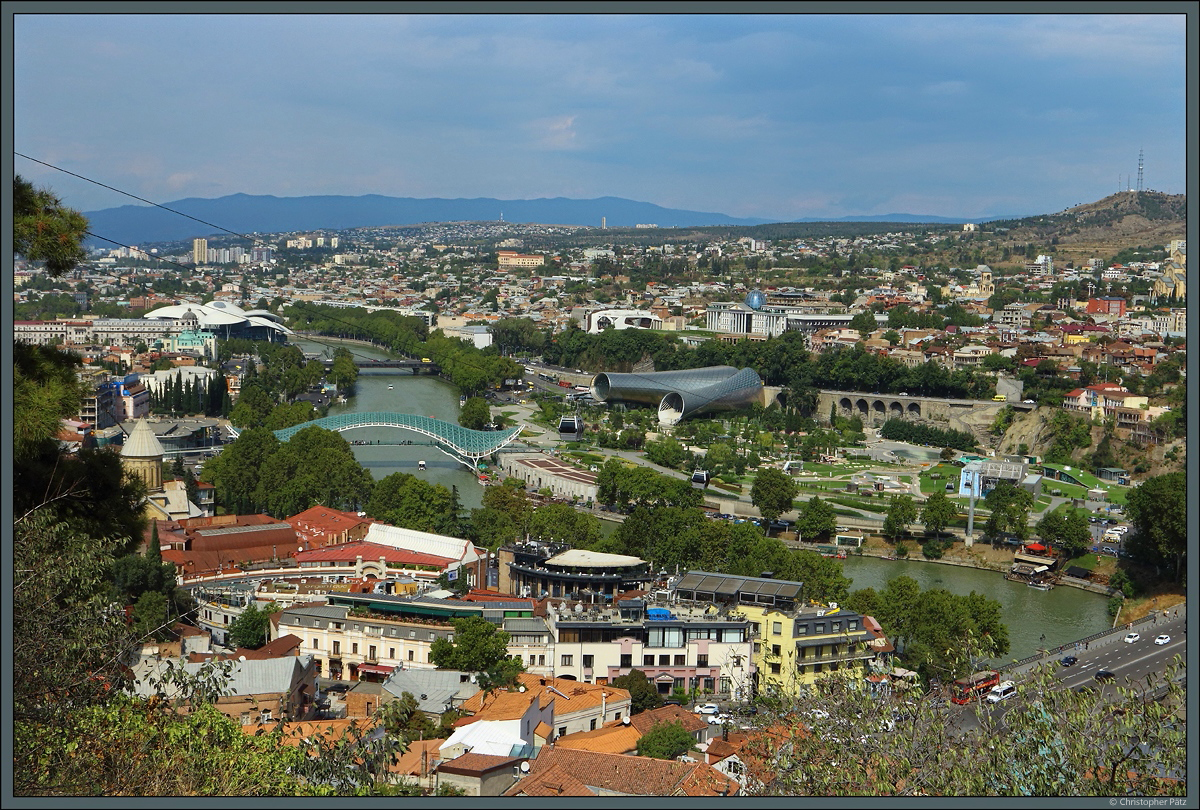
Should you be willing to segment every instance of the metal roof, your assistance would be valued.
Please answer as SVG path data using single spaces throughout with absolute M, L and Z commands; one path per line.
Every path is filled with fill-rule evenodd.
M 745 594 L 750 594 L 779 597 L 799 601 L 803 587 L 802 583 L 783 580 L 737 576 L 717 573 L 701 572 L 689 572 L 678 583 L 675 590 L 684 590 L 713 593 L 717 595 L 733 597 Z

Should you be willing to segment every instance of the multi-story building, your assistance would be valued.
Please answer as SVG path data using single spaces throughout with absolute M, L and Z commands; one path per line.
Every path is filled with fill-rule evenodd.
M 537 254 L 530 255 L 517 253 L 516 251 L 497 251 L 498 267 L 534 267 L 543 266 L 545 257 Z
M 546 621 L 553 634 L 554 673 L 588 683 L 607 683 L 638 668 L 663 695 L 693 691 L 726 699 L 748 698 L 753 667 L 752 644 L 747 619 L 729 611 L 711 611 L 707 605 L 669 601 L 659 608 L 637 597 L 618 599 L 615 607 L 550 602 Z
M 576 600 L 592 598 L 613 598 L 620 593 L 644 588 L 655 579 L 646 562 L 636 556 L 620 555 L 528 542 L 501 547 L 497 552 L 498 570 L 498 587 L 501 592 L 531 598 L 564 598 Z
M 208 246 L 207 239 L 199 238 L 193 239 L 193 249 L 192 253 L 193 263 L 197 265 L 208 264 Z

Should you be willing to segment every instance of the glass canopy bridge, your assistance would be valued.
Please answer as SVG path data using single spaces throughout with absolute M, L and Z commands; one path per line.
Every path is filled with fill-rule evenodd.
M 408 430 L 433 439 L 432 446 L 477 470 L 478 461 L 517 439 L 522 428 L 518 426 L 501 431 L 482 431 L 465 428 L 459 425 L 420 415 L 385 412 L 366 412 L 333 415 L 273 432 L 282 443 L 288 441 L 298 432 L 308 427 L 315 426 L 341 433 L 358 428 L 379 427 Z

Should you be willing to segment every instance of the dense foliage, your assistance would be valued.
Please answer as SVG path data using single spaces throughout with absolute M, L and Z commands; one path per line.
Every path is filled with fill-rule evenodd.
M 893 418 L 886 421 L 880 428 L 880 436 L 888 440 L 909 442 L 915 444 L 950 447 L 962 450 L 972 450 L 979 444 L 971 433 L 935 427 L 916 422 Z

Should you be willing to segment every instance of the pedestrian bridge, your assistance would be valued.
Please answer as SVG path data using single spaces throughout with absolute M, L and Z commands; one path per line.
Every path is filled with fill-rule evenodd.
M 273 432 L 282 443 L 288 441 L 298 432 L 310 426 L 315 426 L 338 432 L 371 427 L 393 428 L 411 431 L 433 439 L 434 447 L 475 467 L 478 461 L 514 441 L 520 433 L 521 425 L 502 431 L 482 431 L 465 428 L 459 425 L 420 415 L 385 412 L 365 412 L 333 415 Z

